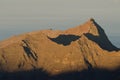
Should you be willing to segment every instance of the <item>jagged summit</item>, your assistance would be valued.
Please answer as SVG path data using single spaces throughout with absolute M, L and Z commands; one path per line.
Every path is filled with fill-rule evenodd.
M 85 33 L 86 37 L 91 40 L 95 42 L 103 49 L 110 51 L 114 51 L 114 50 L 118 51 L 119 49 L 113 45 L 112 44 L 109 40 L 105 32 L 99 24 L 92 18 L 91 19 L 87 21 L 84 25 L 89 24 L 89 29 L 88 33 Z
M 90 18 L 89 21 L 95 22 L 95 19 L 94 18 Z
M 78 79 L 87 80 L 104 80 L 104 78 L 104 76 L 108 76 L 105 80 L 111 80 L 117 76 L 112 76 L 119 73 L 115 71 L 118 71 L 120 66 L 120 49 L 119 49 L 112 45 L 110 41 L 108 39 L 103 29 L 97 23 L 93 18 L 92 18 L 88 20 L 88 21 L 81 25 L 63 31 L 57 30 L 42 30 L 35 32 L 31 32 L 21 35 L 15 36 L 4 41 L 0 42 L 0 79 L 2 80 L 7 79 L 4 77 L 8 77 L 8 79 L 14 80 L 14 78 L 22 77 L 25 78 L 21 80 L 34 80 L 33 77 L 37 77 L 40 80 L 80 80 Z M 9 73 L 12 76 L 8 76 Z M 69 77 L 74 77 L 72 78 Z
M 98 28 L 100 27 L 93 18 L 91 18 L 83 24 L 69 29 L 65 31 L 66 33 L 70 34 L 81 35 L 86 33 L 90 33 L 96 36 L 100 35 L 99 32 L 102 31 L 104 32 L 102 28 Z

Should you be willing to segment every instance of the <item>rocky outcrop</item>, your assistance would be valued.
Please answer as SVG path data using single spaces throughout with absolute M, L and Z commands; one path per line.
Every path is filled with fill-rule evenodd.
M 1 79 L 6 79 L 5 76 L 9 77 L 13 79 L 15 78 L 17 80 L 20 75 L 22 75 L 23 79 L 29 79 L 34 80 L 30 77 L 36 77 L 36 79 L 41 80 L 47 79 L 48 80 L 82 80 L 99 80 L 103 79 L 107 80 L 120 79 L 120 71 L 119 73 L 120 65 L 120 49 L 111 44 L 111 43 L 108 39 L 103 29 L 96 23 L 94 19 L 90 19 L 85 23 L 84 24 L 64 31 L 50 30 L 44 30 L 33 32 L 28 33 L 21 35 L 15 36 L 4 41 L 0 42 L 0 63 Z M 8 76 L 8 75 L 12 75 L 13 76 Z M 27 77 L 23 76 L 26 75 Z M 21 74 L 24 73 L 24 75 Z

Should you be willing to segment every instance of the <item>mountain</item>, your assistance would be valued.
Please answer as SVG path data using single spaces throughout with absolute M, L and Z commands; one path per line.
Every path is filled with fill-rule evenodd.
M 10 38 L 0 42 L 0 79 L 5 80 L 120 80 L 120 49 L 114 46 L 109 40 L 104 31 L 100 25 L 96 23 L 96 21 L 92 18 L 83 24 L 67 30 L 62 31 L 58 30 L 43 30 L 32 32 L 27 33 L 25 34 L 14 36 Z

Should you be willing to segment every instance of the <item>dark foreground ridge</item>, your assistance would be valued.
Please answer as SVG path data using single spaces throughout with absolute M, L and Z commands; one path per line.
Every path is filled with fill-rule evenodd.
M 41 69 L 33 69 L 35 70 L 28 71 L 24 71 L 9 73 L 1 72 L 0 75 L 0 80 L 120 80 L 120 69 L 117 69 L 113 71 L 111 71 L 103 69 L 91 69 L 79 71 L 74 71 L 66 72 L 59 74 L 55 75 L 51 75 L 45 71 Z

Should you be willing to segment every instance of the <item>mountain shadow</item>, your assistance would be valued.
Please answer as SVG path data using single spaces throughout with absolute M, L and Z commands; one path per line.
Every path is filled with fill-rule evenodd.
M 27 46 L 23 46 L 23 48 L 25 52 L 29 58 L 33 58 L 36 62 L 38 57 L 36 54 L 30 47 L 25 40 L 22 40 L 22 42 Z
M 46 80 L 47 77 L 48 79 L 48 73 L 46 72 L 41 69 L 35 69 L 33 70 L 25 71 L 11 72 L 12 73 L 6 72 L 0 72 L 0 80 Z
M 71 45 L 69 44 L 73 41 L 75 41 L 80 38 L 80 36 L 72 35 L 59 35 L 58 37 L 54 38 L 47 37 L 49 38 L 49 39 L 58 44 L 63 44 L 64 46 Z
M 103 29 L 93 20 L 92 20 L 98 31 L 99 36 L 94 36 L 93 34 L 89 33 L 87 33 L 85 34 L 87 38 L 97 43 L 102 49 L 110 51 L 119 51 L 120 49 L 116 47 L 110 42 Z
M 88 70 L 90 69 L 86 70 L 78 71 L 73 71 L 65 72 L 55 75 L 51 75 L 47 73 L 48 72 L 41 70 L 43 69 L 37 69 L 35 70 L 36 69 L 29 71 L 22 71 L 9 73 L 5 72 L 0 72 L 0 80 L 120 80 L 120 69 L 117 69 L 113 71 L 111 71 L 103 69 L 94 69 Z

